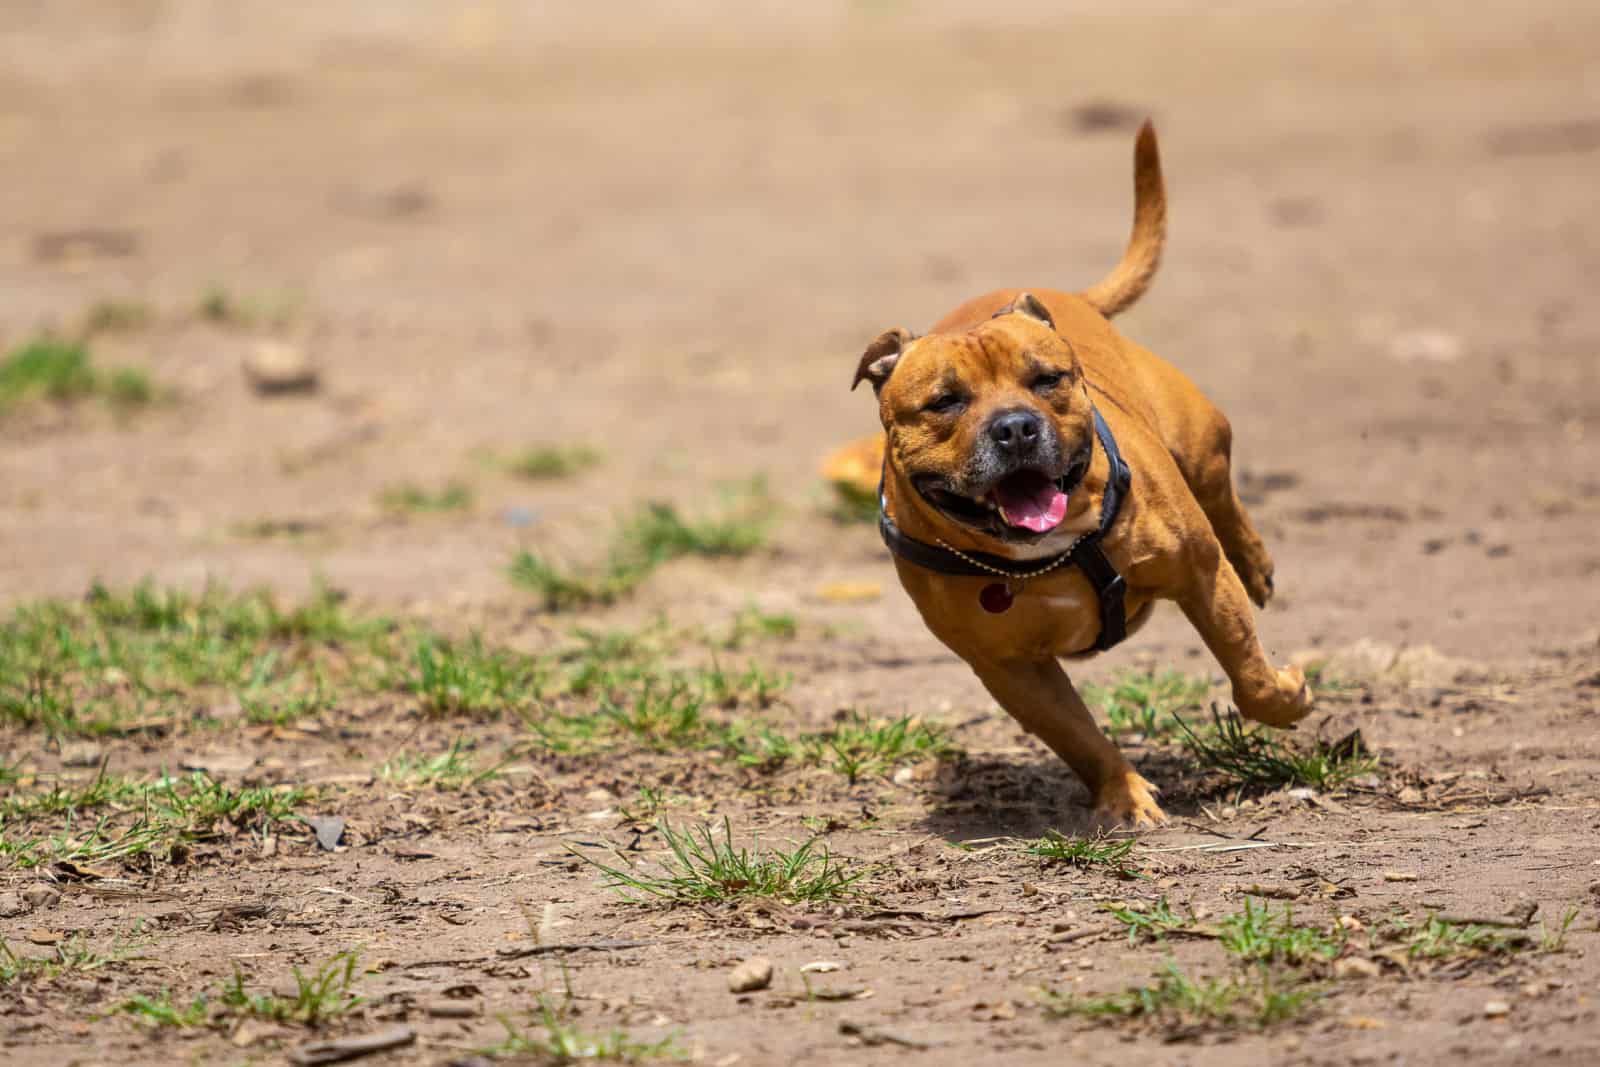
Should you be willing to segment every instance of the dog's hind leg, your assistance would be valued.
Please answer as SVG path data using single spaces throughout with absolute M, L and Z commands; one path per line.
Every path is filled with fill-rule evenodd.
M 1156 802 L 1152 785 L 1136 772 L 1113 743 L 1104 734 L 1058 661 L 1050 660 L 970 661 L 982 682 L 1004 709 L 1031 733 L 1039 737 L 1070 766 L 1091 791 L 1097 819 L 1106 824 L 1149 826 L 1167 819 Z
M 1254 604 L 1264 607 L 1274 592 L 1274 562 L 1236 493 L 1231 470 L 1231 428 L 1221 412 L 1212 409 L 1204 431 L 1206 446 L 1198 451 L 1195 458 L 1176 458 L 1190 488 L 1205 514 L 1227 558 Z

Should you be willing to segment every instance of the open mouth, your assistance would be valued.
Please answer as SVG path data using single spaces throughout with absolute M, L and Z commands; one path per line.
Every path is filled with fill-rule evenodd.
M 918 490 L 929 503 L 951 518 L 1004 540 L 1032 540 L 1046 535 L 1064 521 L 1072 491 L 1077 488 L 1088 468 L 1091 448 L 1085 447 L 1075 456 L 1062 475 L 1052 478 L 1045 471 L 1023 467 L 1004 476 L 977 498 L 953 492 L 939 476 L 918 476 L 912 480 Z

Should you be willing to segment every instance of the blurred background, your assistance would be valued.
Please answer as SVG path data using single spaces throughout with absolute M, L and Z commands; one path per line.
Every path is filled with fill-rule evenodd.
M 875 427 L 871 398 L 846 391 L 861 346 L 890 325 L 923 329 L 961 299 L 1000 285 L 1084 287 L 1117 261 L 1130 222 L 1132 133 L 1150 115 L 1162 140 L 1170 197 L 1170 251 L 1153 291 L 1121 323 L 1128 334 L 1188 371 L 1232 416 L 1244 486 L 1278 557 L 1282 608 L 1265 627 L 1276 651 L 1374 637 L 1502 658 L 1591 632 L 1600 508 L 1596 170 L 1600 157 L 1600 6 L 1582 3 L 1183 3 L 973 4 L 893 2 L 631 4 L 12 0 L 0 8 L 0 351 L 67 337 L 118 382 L 109 402 L 15 403 L 0 417 L 0 597 L 75 594 L 97 577 L 305 588 L 315 573 L 369 600 L 472 612 L 527 610 L 505 567 L 519 548 L 579 567 L 601 556 L 612 519 L 647 497 L 700 507 L 722 483 L 764 476 L 775 525 L 772 548 L 736 561 L 689 561 L 654 578 L 636 610 L 811 602 L 868 630 L 926 644 L 869 524 L 839 521 L 815 471 L 828 450 Z M 558 477 L 519 477 L 507 460 L 534 448 L 589 457 Z M 879 583 L 883 595 L 849 607 L 817 592 L 824 582 Z M 1196 646 L 1179 619 L 1164 622 L 1153 653 Z

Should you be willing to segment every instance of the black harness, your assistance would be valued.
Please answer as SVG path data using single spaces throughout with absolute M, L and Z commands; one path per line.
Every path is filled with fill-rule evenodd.
M 1126 582 L 1104 553 L 1101 542 L 1113 524 L 1131 484 L 1131 472 L 1100 412 L 1095 407 L 1092 411 L 1096 434 L 1108 458 L 1111 473 L 1103 497 L 1099 527 L 1081 536 L 1066 552 L 1040 559 L 1018 560 L 981 552 L 961 552 L 915 540 L 904 533 L 888 515 L 883 487 L 880 483 L 879 529 L 886 545 L 895 556 L 934 573 L 959 577 L 1007 577 L 1021 581 L 1069 565 L 1076 566 L 1093 587 L 1099 601 L 1101 628 L 1092 650 L 1104 652 L 1122 641 L 1127 633 L 1125 602 Z

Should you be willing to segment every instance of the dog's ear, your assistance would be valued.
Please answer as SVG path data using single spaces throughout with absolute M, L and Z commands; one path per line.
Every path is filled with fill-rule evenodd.
M 1020 314 L 1035 319 L 1053 330 L 1055 325 L 1050 313 L 1040 301 L 1030 293 L 1022 292 L 1017 295 L 1009 305 L 996 312 L 995 317 L 1008 314 Z
M 888 379 L 905 348 L 916 338 L 905 328 L 898 327 L 882 334 L 869 345 L 861 357 L 851 388 L 853 391 L 864 379 L 870 382 L 877 393 Z

